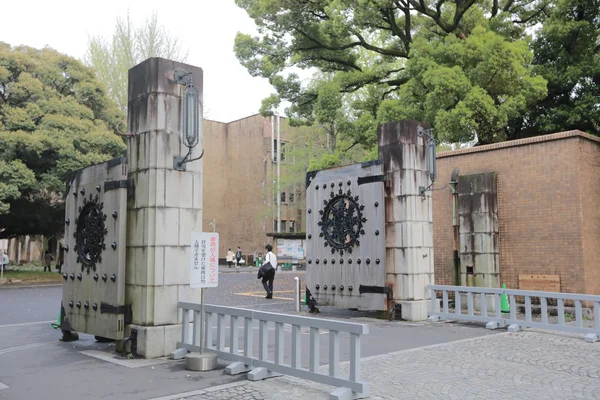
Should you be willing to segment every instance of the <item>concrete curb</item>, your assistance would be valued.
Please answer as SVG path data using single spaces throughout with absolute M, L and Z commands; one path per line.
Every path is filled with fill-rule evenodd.
M 252 382 L 245 379 L 244 380 L 212 387 L 204 389 L 188 392 L 172 395 L 161 397 L 149 399 L 150 400 L 175 400 L 183 398 L 192 396 L 212 393 L 218 391 L 246 385 Z
M 18 283 L 16 284 L 8 284 L 0 285 L 0 290 L 4 289 L 17 288 L 30 288 L 49 287 L 61 287 L 64 285 L 61 283 L 37 284 L 30 284 L 24 283 L 22 284 Z

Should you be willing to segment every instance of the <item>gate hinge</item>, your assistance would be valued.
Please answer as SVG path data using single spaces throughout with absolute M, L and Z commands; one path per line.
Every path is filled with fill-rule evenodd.
M 132 311 L 131 304 L 122 305 L 116 306 L 104 303 L 102 301 L 100 309 L 101 313 L 124 315 L 124 322 L 127 324 L 131 323 L 132 319 Z
M 389 300 L 393 298 L 393 290 L 391 286 L 373 286 L 359 285 L 359 292 L 360 294 L 367 293 L 382 294 L 386 294 L 388 299 Z
M 385 175 L 375 175 L 373 176 L 359 177 L 358 180 L 358 184 L 359 186 L 365 184 L 381 182 L 385 182 Z

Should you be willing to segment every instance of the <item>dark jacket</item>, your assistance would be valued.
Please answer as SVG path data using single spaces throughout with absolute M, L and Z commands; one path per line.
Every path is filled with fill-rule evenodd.
M 257 278 L 258 279 L 260 279 L 272 270 L 274 269 L 270 262 L 268 262 L 260 267 L 258 271 Z

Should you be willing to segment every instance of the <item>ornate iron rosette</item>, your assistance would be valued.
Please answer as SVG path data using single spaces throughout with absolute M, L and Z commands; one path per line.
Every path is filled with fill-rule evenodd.
M 352 247 L 360 245 L 360 236 L 366 234 L 362 226 L 368 220 L 361 214 L 365 207 L 359 204 L 359 196 L 353 196 L 350 189 L 345 194 L 341 188 L 338 193 L 330 192 L 330 200 L 324 200 L 324 209 L 320 210 L 321 219 L 318 223 L 321 229 L 319 236 L 325 238 L 324 247 L 330 246 L 332 255 L 337 251 L 341 256 L 345 252 L 352 253 Z
M 76 242 L 77 262 L 82 264 L 81 271 L 87 270 L 88 275 L 91 270 L 96 271 L 96 264 L 102 262 L 102 253 L 106 248 L 104 240 L 108 231 L 105 226 L 105 221 L 107 217 L 103 212 L 103 203 L 99 201 L 99 195 L 92 196 L 91 193 L 88 198 L 84 198 L 83 205 L 78 208 L 79 215 L 76 221 L 76 229 L 74 236 Z

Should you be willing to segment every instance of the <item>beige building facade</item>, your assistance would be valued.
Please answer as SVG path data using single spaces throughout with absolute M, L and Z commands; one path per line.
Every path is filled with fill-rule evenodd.
M 277 119 L 257 115 L 226 123 L 208 120 L 204 120 L 203 127 L 204 147 L 205 151 L 204 162 L 203 231 L 215 231 L 219 233 L 219 257 L 224 258 L 229 248 L 233 251 L 240 245 L 244 256 L 250 256 L 249 262 L 254 254 L 263 253 L 266 243 L 273 243 L 273 238 L 266 235 L 277 230 L 277 137 Z M 304 232 L 304 187 L 297 184 L 295 188 L 280 187 L 281 205 L 280 209 L 281 221 L 281 232 Z M 286 156 L 286 147 L 292 140 L 294 127 L 290 127 L 286 118 L 280 118 L 281 161 L 280 166 L 281 176 L 285 177 L 286 169 L 294 160 Z

